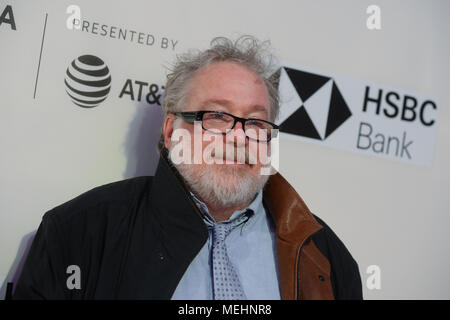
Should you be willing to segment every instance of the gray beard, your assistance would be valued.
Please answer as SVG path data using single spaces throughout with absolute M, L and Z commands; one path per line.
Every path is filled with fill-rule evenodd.
M 265 185 L 269 177 L 268 175 L 261 175 L 255 176 L 242 174 L 242 168 L 229 166 L 225 164 L 211 166 L 209 169 L 196 171 L 193 164 L 176 164 L 172 163 L 184 179 L 192 192 L 207 204 L 215 206 L 226 207 L 232 207 L 243 203 L 247 203 L 254 199 L 256 195 Z

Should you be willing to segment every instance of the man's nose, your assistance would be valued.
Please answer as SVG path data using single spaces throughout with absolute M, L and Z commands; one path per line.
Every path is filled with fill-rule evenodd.
M 237 121 L 233 129 L 226 135 L 227 143 L 233 143 L 237 146 L 240 146 L 245 145 L 246 141 L 246 137 L 243 126 L 241 122 Z

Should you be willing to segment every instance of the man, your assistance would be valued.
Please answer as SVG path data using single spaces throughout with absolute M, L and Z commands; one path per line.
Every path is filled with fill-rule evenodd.
M 224 38 L 214 39 L 209 50 L 180 56 L 168 78 L 163 104 L 165 118 L 159 147 L 160 160 L 154 177 L 138 177 L 105 185 L 89 191 L 47 212 L 43 218 L 15 291 L 14 298 L 21 299 L 362 299 L 362 287 L 357 264 L 343 244 L 325 223 L 310 212 L 299 195 L 279 173 L 270 175 L 262 174 L 264 164 L 256 149 L 271 153 L 270 143 L 275 136 L 277 127 L 273 122 L 278 114 L 277 78 L 273 77 L 266 45 L 250 37 L 242 37 L 234 42 Z

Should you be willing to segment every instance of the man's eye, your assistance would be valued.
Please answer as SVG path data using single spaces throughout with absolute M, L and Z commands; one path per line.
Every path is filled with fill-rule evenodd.
M 263 129 L 266 129 L 268 127 L 266 123 L 262 121 L 254 120 L 249 120 L 246 125 L 248 126 L 255 127 Z
M 227 121 L 231 118 L 223 114 L 217 113 L 206 114 L 206 119 L 218 120 L 222 120 Z

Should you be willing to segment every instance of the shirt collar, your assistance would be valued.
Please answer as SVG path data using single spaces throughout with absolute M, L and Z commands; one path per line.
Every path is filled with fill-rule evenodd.
M 261 189 L 248 207 L 241 210 L 237 210 L 233 212 L 229 219 L 223 222 L 228 222 L 232 220 L 245 213 L 248 209 L 252 210 L 254 214 L 249 217 L 249 220 L 262 210 L 260 210 L 263 205 L 262 200 L 262 191 Z M 217 223 L 210 213 L 206 204 L 195 196 L 191 191 L 190 193 L 199 208 L 204 214 L 204 220 L 207 225 L 211 226 Z

